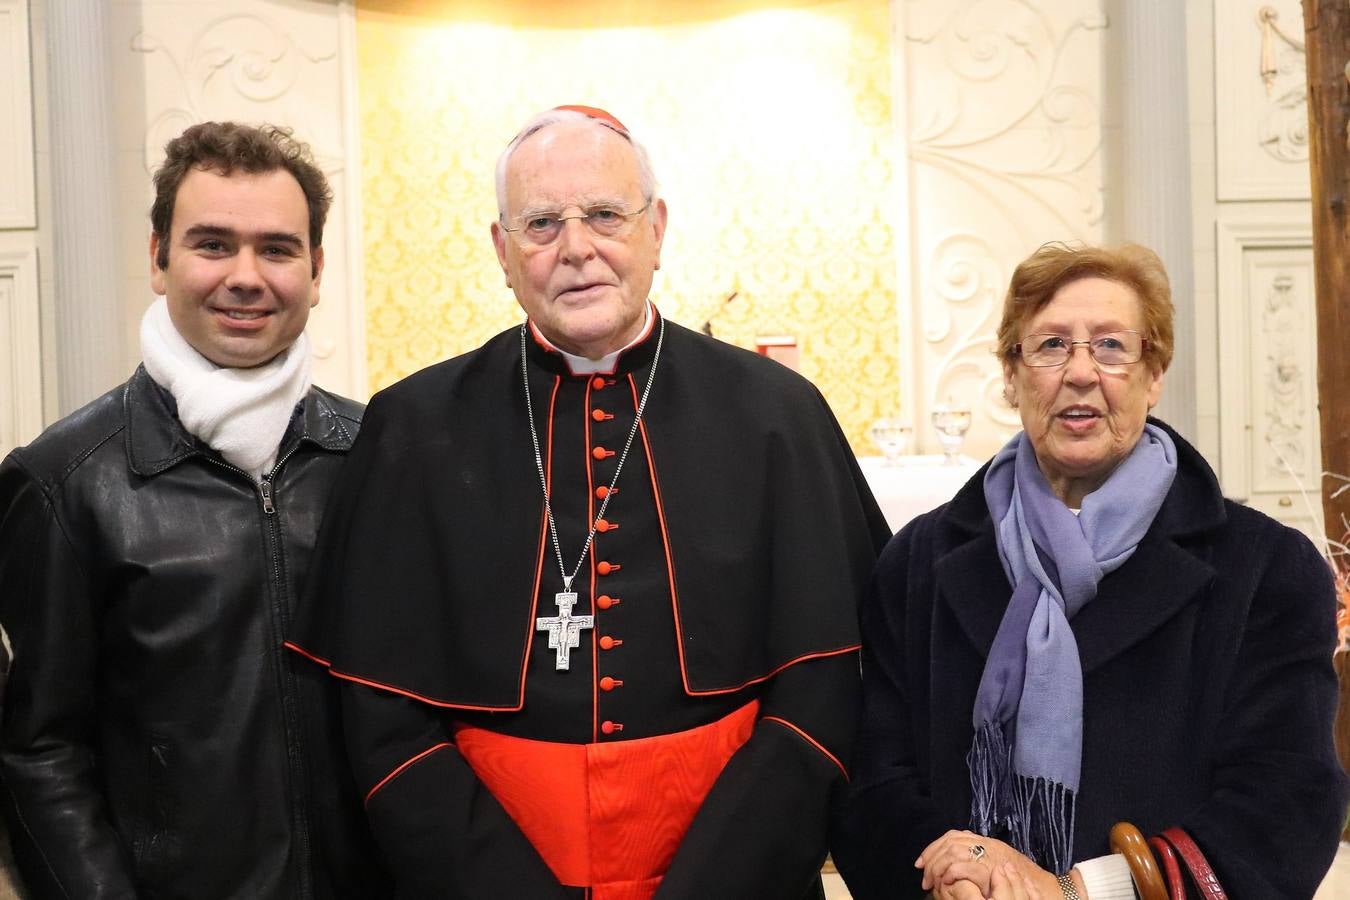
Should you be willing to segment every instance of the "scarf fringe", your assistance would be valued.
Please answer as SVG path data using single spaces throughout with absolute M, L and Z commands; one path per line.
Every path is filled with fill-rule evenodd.
M 1057 874 L 1065 874 L 1072 864 L 1072 840 L 1076 809 L 1076 793 L 1064 785 L 1044 778 L 1019 775 L 1012 772 L 1012 747 L 1000 722 L 983 724 L 976 732 L 967 759 L 972 785 L 971 828 L 983 835 L 1006 834 L 1012 847 Z
M 1007 813 L 1014 808 L 1011 780 L 1011 745 L 1006 736 L 1002 724 L 997 722 L 987 722 L 976 731 L 967 759 L 972 785 L 972 803 L 971 814 L 973 829 L 981 834 L 990 835 L 1009 830 L 1012 824 Z
M 1076 793 L 1064 785 L 1043 778 L 1014 775 L 1011 780 L 1013 817 L 1012 842 L 1017 849 L 1057 875 L 1066 874 L 1072 864 L 1072 842 L 1076 809 Z

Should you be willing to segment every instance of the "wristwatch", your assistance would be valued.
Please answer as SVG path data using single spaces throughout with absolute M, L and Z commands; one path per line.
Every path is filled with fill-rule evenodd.
M 1070 874 L 1057 875 L 1057 880 L 1063 895 L 1064 900 L 1082 900 L 1076 889 Z

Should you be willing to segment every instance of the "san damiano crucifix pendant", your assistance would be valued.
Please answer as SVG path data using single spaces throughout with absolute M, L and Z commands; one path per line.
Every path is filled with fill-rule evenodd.
M 573 616 L 571 612 L 577 600 L 577 594 L 572 591 L 572 583 L 590 551 L 600 523 L 614 494 L 618 479 L 640 426 L 660 358 L 665 327 L 662 319 L 655 349 L 645 387 L 638 403 L 634 419 L 603 501 L 592 523 L 572 575 L 566 573 L 550 498 L 549 483 L 546 475 L 533 413 L 533 405 L 530 388 L 526 340 L 527 324 L 520 327 L 522 381 L 534 457 L 542 491 L 548 526 L 564 589 L 555 595 L 558 616 L 536 617 L 536 631 L 548 631 L 548 647 L 556 652 L 555 671 L 569 670 L 570 650 L 579 647 L 581 630 L 593 629 L 593 615 Z
M 548 631 L 548 648 L 556 651 L 555 670 L 564 671 L 569 669 L 570 649 L 579 648 L 580 630 L 593 628 L 593 615 L 573 616 L 571 611 L 577 600 L 577 594 L 571 590 L 572 578 L 564 578 L 564 591 L 555 594 L 555 602 L 559 611 L 558 615 L 547 617 L 536 617 L 536 631 Z

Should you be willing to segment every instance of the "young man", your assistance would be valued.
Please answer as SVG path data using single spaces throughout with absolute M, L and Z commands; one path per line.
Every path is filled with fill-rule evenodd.
M 34 898 L 168 898 L 264 900 L 382 896 L 378 873 L 336 738 L 327 683 L 298 668 L 281 646 L 309 562 L 329 488 L 360 426 L 361 406 L 312 386 L 305 323 L 318 298 L 323 267 L 322 230 L 332 193 L 306 149 L 283 130 L 203 122 L 169 142 L 156 182 L 149 253 L 156 300 L 140 326 L 143 361 L 129 381 L 59 422 L 0 465 L 0 620 L 13 646 L 0 741 L 7 818 L 22 876 Z

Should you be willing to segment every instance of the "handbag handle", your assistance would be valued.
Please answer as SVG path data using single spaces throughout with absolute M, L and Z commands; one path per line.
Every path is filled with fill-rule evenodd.
M 1124 857 L 1141 900 L 1171 900 L 1170 896 L 1157 862 L 1139 829 L 1131 823 L 1122 821 L 1113 826 L 1110 832 L 1110 845 L 1112 852 L 1120 854 Z
M 1160 836 L 1155 836 L 1148 839 L 1148 843 L 1155 851 L 1166 876 L 1169 894 L 1172 900 L 1186 900 L 1186 891 L 1184 878 L 1181 871 L 1181 866 L 1173 846 Z
M 1201 895 L 1209 900 L 1227 900 L 1227 896 L 1217 877 L 1200 848 L 1184 829 L 1175 826 L 1165 829 L 1160 836 L 1172 845 L 1191 876 Z

